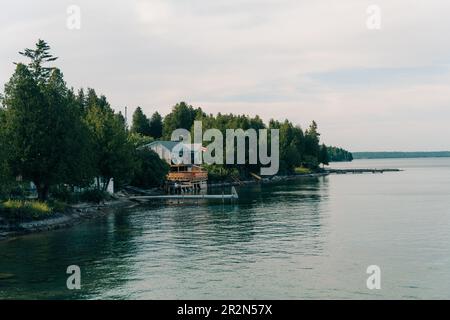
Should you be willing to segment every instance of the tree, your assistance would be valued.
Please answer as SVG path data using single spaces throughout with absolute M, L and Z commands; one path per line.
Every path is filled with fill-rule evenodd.
M 317 124 L 314 120 L 310 126 L 305 133 L 305 154 L 303 160 L 306 166 L 312 168 L 316 168 L 319 164 L 318 157 L 319 159 L 320 144 L 319 146 L 320 138 L 320 133 L 318 133 L 318 128 Z
M 79 116 L 79 111 L 73 103 L 73 94 L 68 90 L 64 81 L 62 72 L 58 69 L 44 66 L 45 63 L 57 60 L 49 52 L 50 47 L 43 40 L 39 40 L 35 49 L 25 49 L 21 54 L 31 59 L 29 64 L 16 63 L 16 69 L 10 80 L 5 86 L 5 92 L 3 103 L 6 108 L 5 113 L 5 139 L 9 153 L 8 160 L 8 166 L 13 176 L 19 176 L 26 181 L 31 181 L 36 185 L 39 200 L 47 200 L 51 186 L 57 184 L 85 181 L 89 172 L 88 159 L 86 148 L 88 141 L 84 138 L 87 132 Z
M 90 90 L 91 92 L 90 105 L 87 106 L 86 120 L 85 120 L 90 131 L 95 151 L 92 156 L 95 163 L 95 171 L 97 178 L 97 187 L 106 190 L 108 181 L 113 177 L 116 184 L 120 186 L 129 182 L 133 175 L 133 158 L 134 146 L 129 142 L 124 117 L 120 114 L 116 114 L 110 107 L 105 97 L 94 97 L 94 91 Z M 100 182 L 103 182 L 102 188 Z
M 133 179 L 130 184 L 137 187 L 146 188 L 153 187 L 162 185 L 169 170 L 169 165 L 165 161 L 161 160 L 157 154 L 151 150 L 144 149 L 140 149 L 135 151 L 135 166 Z
M 163 137 L 170 140 L 172 132 L 177 129 L 185 129 L 190 130 L 193 124 L 195 119 L 200 116 L 203 112 L 200 108 L 196 109 L 189 105 L 184 102 L 180 102 L 172 108 L 172 112 L 167 115 L 164 119 L 163 132 Z
M 20 176 L 25 180 L 33 181 L 37 189 L 39 199 L 43 201 L 47 200 L 50 187 L 55 184 L 64 183 L 77 180 L 77 174 L 84 172 L 69 166 L 73 163 L 80 164 L 85 162 L 80 160 L 83 153 L 83 144 L 75 142 L 79 140 L 76 130 L 81 127 L 80 120 L 72 110 L 68 98 L 68 92 L 61 72 L 55 68 L 44 82 L 44 74 L 33 73 L 23 64 L 18 63 L 14 74 L 6 85 L 4 103 L 6 107 L 5 117 L 6 121 L 5 135 L 8 142 L 9 156 L 9 165 L 15 175 Z
M 150 128 L 150 124 L 149 120 L 142 110 L 141 107 L 137 107 L 134 113 L 133 114 L 132 121 L 131 132 L 136 133 L 138 133 L 142 135 L 149 136 L 151 135 Z
M 157 112 L 154 112 L 150 120 L 150 130 L 149 135 L 154 138 L 157 139 L 161 138 L 163 133 L 163 124 L 161 115 Z
M 329 165 L 329 155 L 327 146 L 325 144 L 321 144 L 323 145 L 320 148 L 319 157 L 318 159 L 319 163 L 323 164 L 324 165 Z
M 7 192 L 12 181 L 12 177 L 7 161 L 8 157 L 5 136 L 5 111 L 0 105 L 0 198 Z
M 35 49 L 31 49 L 27 48 L 23 52 L 19 52 L 19 54 L 28 58 L 32 61 L 28 64 L 28 68 L 33 76 L 33 77 L 39 84 L 44 83 L 49 79 L 51 73 L 54 68 L 52 67 L 45 67 L 44 64 L 49 62 L 53 62 L 59 58 L 55 57 L 49 53 L 51 47 L 43 40 L 39 39 L 35 46 Z
M 328 148 L 328 152 L 330 160 L 331 161 L 335 162 L 342 161 L 351 161 L 353 160 L 353 156 L 351 152 L 348 151 L 341 148 L 331 146 L 329 147 Z

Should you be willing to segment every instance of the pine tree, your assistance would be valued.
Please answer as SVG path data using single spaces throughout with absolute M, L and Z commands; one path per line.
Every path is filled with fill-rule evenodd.
M 151 134 L 150 128 L 150 124 L 149 120 L 142 110 L 141 107 L 137 107 L 134 113 L 133 112 L 131 131 L 133 133 L 138 133 L 146 136 L 150 136 Z
M 161 115 L 157 112 L 155 112 L 152 116 L 150 120 L 150 129 L 149 133 L 150 136 L 156 139 L 162 138 L 163 124 Z
M 34 78 L 39 84 L 44 83 L 48 80 L 52 71 L 55 67 L 48 67 L 44 66 L 45 63 L 52 62 L 58 59 L 58 58 L 49 53 L 51 47 L 43 40 L 39 39 L 35 46 L 35 49 L 26 48 L 23 52 L 19 52 L 19 54 L 28 58 L 32 61 L 28 64 L 28 68 L 32 74 Z

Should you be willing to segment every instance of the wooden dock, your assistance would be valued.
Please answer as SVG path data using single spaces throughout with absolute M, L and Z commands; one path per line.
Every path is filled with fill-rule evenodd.
M 129 199 L 132 200 L 140 201 L 163 200 L 176 200 L 180 201 L 189 200 L 205 200 L 212 199 L 225 201 L 226 200 L 237 200 L 239 197 L 234 187 L 232 187 L 231 194 L 219 194 L 215 195 L 203 194 L 180 194 L 160 195 L 156 195 L 148 196 L 150 195 L 136 196 L 130 196 Z
M 393 169 L 389 168 L 385 169 L 373 169 L 375 168 L 369 169 L 360 169 L 350 168 L 348 169 L 328 169 L 325 171 L 329 173 L 340 174 L 356 174 L 371 173 L 376 174 L 374 173 L 394 172 L 399 172 L 403 170 L 398 169 Z

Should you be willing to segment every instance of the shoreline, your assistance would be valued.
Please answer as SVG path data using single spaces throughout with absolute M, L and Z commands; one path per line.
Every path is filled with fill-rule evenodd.
M 82 203 L 70 206 L 64 213 L 56 213 L 50 218 L 39 220 L 14 223 L 3 223 L 0 219 L 0 241 L 10 240 L 15 238 L 21 236 L 66 228 L 68 228 L 85 221 L 93 219 L 110 214 L 118 210 L 136 206 L 136 203 L 122 197 L 118 199 L 106 202 L 102 204 L 96 204 Z
M 214 188 L 227 187 L 236 186 L 249 185 L 261 183 L 265 184 L 281 182 L 306 178 L 311 178 L 322 177 L 330 174 L 327 172 L 317 172 L 319 173 L 298 174 L 279 176 L 275 176 L 268 178 L 263 178 L 260 180 L 255 179 L 249 180 L 244 180 L 237 182 L 238 181 L 232 182 L 222 182 L 212 183 L 207 185 L 208 188 Z
M 117 210 L 139 206 L 140 204 L 130 200 L 125 196 L 120 196 L 117 200 L 109 201 L 98 205 L 96 204 L 82 203 L 70 206 L 64 213 L 55 213 L 55 215 L 49 218 L 40 220 L 15 223 L 5 223 L 0 220 L 0 241 L 10 240 L 15 238 L 21 236 L 72 227 L 87 220 L 93 219 L 113 213 Z M 263 178 L 260 180 L 245 180 L 238 182 L 227 182 L 208 184 L 207 188 L 216 188 L 232 186 L 239 186 L 263 183 L 273 183 L 287 181 L 302 178 L 311 178 L 329 175 L 324 171 L 323 173 L 300 174 L 283 176 L 276 176 L 269 178 Z
M 55 215 L 49 218 L 40 220 L 15 223 L 4 223 L 0 218 L 0 241 L 10 240 L 20 236 L 61 229 L 71 227 L 80 223 L 113 213 L 118 210 L 139 206 L 140 204 L 131 200 L 126 196 L 122 195 L 115 200 L 105 202 L 102 204 L 96 204 L 82 203 L 70 206 L 64 213 L 55 213 Z M 241 186 L 259 184 L 268 184 L 308 178 L 315 178 L 327 176 L 331 174 L 336 174 L 336 172 L 329 171 L 305 174 L 297 174 L 281 176 L 275 176 L 268 178 L 257 179 L 229 182 L 212 183 L 207 185 L 207 188 L 220 188 L 236 186 Z

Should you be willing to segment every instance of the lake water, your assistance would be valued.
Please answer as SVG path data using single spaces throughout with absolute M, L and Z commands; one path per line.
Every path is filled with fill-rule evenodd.
M 27 236 L 0 242 L 0 298 L 171 299 L 339 299 L 450 298 L 450 158 L 426 159 L 358 160 L 348 164 L 334 164 L 333 167 L 400 168 L 406 170 L 398 173 L 333 175 L 280 184 L 243 187 L 238 190 L 240 198 L 237 204 L 157 205 L 125 211 L 81 224 L 72 228 Z M 66 287 L 66 267 L 77 264 L 81 269 L 81 291 L 69 291 Z M 381 290 L 369 290 L 366 285 L 368 265 L 378 265 L 381 270 Z

